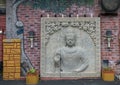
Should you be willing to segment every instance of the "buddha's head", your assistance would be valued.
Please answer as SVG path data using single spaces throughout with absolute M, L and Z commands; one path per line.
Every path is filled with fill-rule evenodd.
M 66 46 L 71 47 L 75 46 L 76 42 L 76 36 L 73 30 L 73 28 L 71 29 L 68 28 L 67 32 L 66 30 L 65 38 Z

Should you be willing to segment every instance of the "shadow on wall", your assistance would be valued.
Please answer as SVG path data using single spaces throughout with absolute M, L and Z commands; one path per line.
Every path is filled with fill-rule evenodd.
M 3 69 L 3 63 L 4 62 L 0 61 L 0 77 L 2 75 Z

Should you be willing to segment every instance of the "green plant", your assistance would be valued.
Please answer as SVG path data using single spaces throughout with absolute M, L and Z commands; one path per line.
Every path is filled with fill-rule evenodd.
M 32 74 L 36 73 L 36 70 L 34 68 L 32 68 L 27 72 Z
M 26 84 L 29 85 L 37 85 L 37 84 L 39 80 L 39 76 L 37 72 L 34 68 L 31 68 L 28 72 L 26 76 Z

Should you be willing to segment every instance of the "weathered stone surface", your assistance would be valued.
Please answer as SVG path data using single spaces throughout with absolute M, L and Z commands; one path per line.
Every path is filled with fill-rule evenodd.
M 100 66 L 101 68 L 100 59 L 100 19 L 98 18 L 42 18 L 41 23 L 41 61 L 40 65 L 41 69 L 41 77 L 76 77 L 80 78 L 85 77 L 100 77 Z M 65 35 L 70 33 L 67 32 L 69 31 L 67 30 L 72 29 L 72 33 L 74 33 L 76 37 L 76 41 L 74 46 L 70 47 L 70 46 L 67 47 L 65 43 Z M 60 53 L 59 51 L 60 57 L 59 55 L 58 59 L 54 59 L 56 52 L 58 49 L 62 49 Z M 79 71 L 81 70 L 74 71 L 75 69 L 74 64 L 76 64 L 77 69 L 84 68 L 84 70 Z M 80 63 L 83 62 L 83 61 L 86 62 L 87 61 L 87 66 L 86 68 L 82 67 L 82 64 L 85 65 L 86 63 Z M 55 63 L 56 61 L 60 62 L 58 66 L 58 68 L 56 68 Z M 81 59 L 81 55 L 85 59 L 80 60 L 82 62 L 76 59 L 79 58 Z M 71 54 L 71 55 L 66 53 L 66 52 L 70 52 Z M 70 57 L 70 55 L 72 60 L 69 59 L 71 58 L 67 58 L 65 57 Z M 76 52 L 73 53 L 74 49 Z M 63 48 L 65 48 L 64 50 L 63 52 Z M 80 52 L 82 52 L 84 53 L 79 53 Z M 79 52 L 77 53 L 78 50 Z M 64 59 L 63 57 L 64 55 Z

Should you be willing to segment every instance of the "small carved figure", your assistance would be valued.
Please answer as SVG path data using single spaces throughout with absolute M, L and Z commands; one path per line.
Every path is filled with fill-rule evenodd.
M 69 29 L 68 30 L 65 35 L 64 40 L 65 38 L 65 46 L 57 50 L 54 57 L 54 65 L 56 70 L 54 71 L 56 72 L 60 72 L 58 71 L 65 72 L 81 72 L 85 70 L 88 66 L 88 59 L 86 58 L 84 49 L 78 46 L 76 46 L 76 36 L 74 32 L 72 31 L 74 30 Z M 59 67 L 59 71 L 58 69 Z

